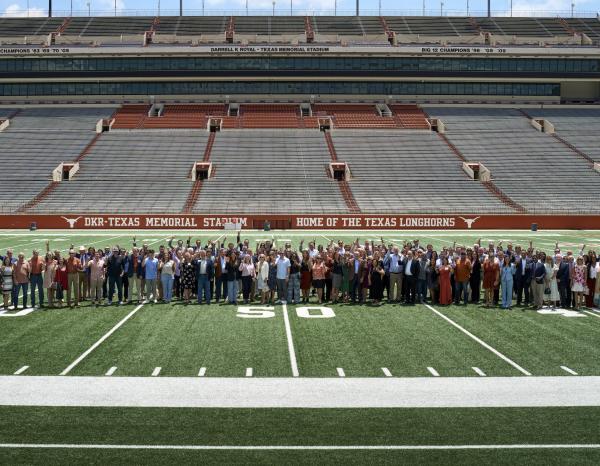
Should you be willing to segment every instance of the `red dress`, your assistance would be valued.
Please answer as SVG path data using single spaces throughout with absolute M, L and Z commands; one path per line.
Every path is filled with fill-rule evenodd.
M 448 305 L 452 303 L 452 296 L 450 276 L 451 274 L 451 268 L 448 266 L 442 266 L 439 271 L 439 303 L 443 305 Z
M 494 283 L 496 282 L 497 273 L 499 269 L 499 265 L 492 260 L 488 260 L 484 262 L 483 267 L 484 271 L 483 276 L 483 289 L 495 289 Z

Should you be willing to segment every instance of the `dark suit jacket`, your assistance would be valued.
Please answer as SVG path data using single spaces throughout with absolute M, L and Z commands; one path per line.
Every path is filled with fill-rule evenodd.
M 521 258 L 518 258 L 515 262 L 515 281 L 522 282 L 529 284 L 531 282 L 533 275 L 533 262 L 529 259 L 525 258 L 525 270 L 523 274 Z
M 207 259 L 206 262 L 206 272 L 208 280 L 210 281 L 213 279 L 215 272 L 215 268 L 214 263 L 212 259 Z M 192 262 L 194 263 L 196 275 L 198 278 L 200 274 L 200 259 L 197 259 Z
M 540 262 L 536 262 L 534 266 L 534 271 L 533 276 L 536 280 L 541 278 L 541 279 L 545 278 L 546 272 L 545 266 L 544 264 Z
M 420 265 L 418 259 L 414 258 L 413 257 L 410 269 L 410 271 L 412 275 L 415 279 L 417 279 L 420 271 Z M 404 273 L 406 277 L 406 275 L 408 260 L 405 258 L 402 262 Z
M 560 280 L 560 284 L 569 286 L 568 285 L 570 278 L 570 270 L 569 263 L 565 262 L 561 262 L 558 269 L 556 276 L 557 280 Z

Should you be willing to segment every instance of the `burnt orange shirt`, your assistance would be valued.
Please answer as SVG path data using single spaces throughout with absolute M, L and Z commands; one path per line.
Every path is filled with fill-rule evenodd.
M 78 258 L 74 257 L 69 257 L 69 258 L 66 263 L 67 274 L 68 273 L 76 273 L 79 269 L 81 266 L 81 262 Z
M 37 255 L 37 259 L 33 256 L 30 261 L 31 270 L 31 274 L 41 274 L 44 261 L 41 256 Z
M 456 261 L 455 274 L 455 280 L 459 282 L 464 282 L 469 280 L 471 273 L 471 262 L 468 258 L 464 260 L 460 259 Z

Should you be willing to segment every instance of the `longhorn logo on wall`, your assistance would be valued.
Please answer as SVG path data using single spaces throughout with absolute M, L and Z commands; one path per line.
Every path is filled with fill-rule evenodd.
M 462 217 L 458 217 L 461 219 L 467 224 L 467 228 L 470 229 L 471 229 L 473 224 L 476 220 L 480 218 L 481 217 L 477 217 L 470 219 L 469 219 Z
M 73 229 L 75 226 L 78 220 L 82 218 L 81 216 L 76 218 L 67 218 L 63 216 L 61 216 L 69 225 L 70 229 Z

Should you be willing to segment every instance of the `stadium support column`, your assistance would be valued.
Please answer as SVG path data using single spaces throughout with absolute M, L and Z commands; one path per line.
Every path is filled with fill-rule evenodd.
M 360 14 L 360 0 L 356 0 L 356 16 L 359 16 Z
M 48 15 L 48 17 L 52 17 L 52 0 L 49 0 Z M 29 11 L 28 14 L 29 16 Z
M 183 0 L 180 0 L 179 3 L 179 16 L 183 16 Z
M 487 0 L 487 16 L 490 17 L 491 17 L 491 0 Z

